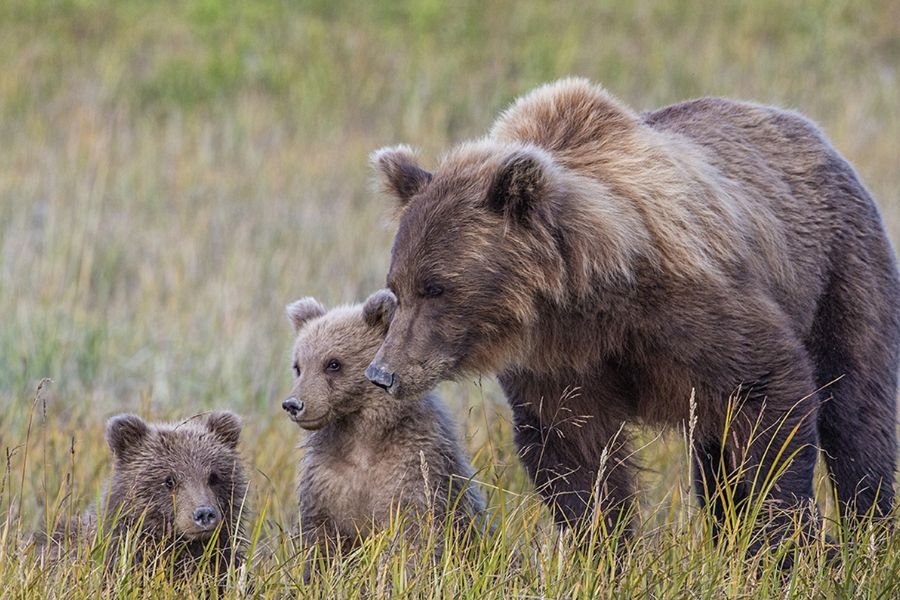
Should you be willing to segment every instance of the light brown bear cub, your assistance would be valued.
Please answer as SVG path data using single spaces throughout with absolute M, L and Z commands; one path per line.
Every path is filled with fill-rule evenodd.
M 300 462 L 298 489 L 302 538 L 306 547 L 332 545 L 339 541 L 344 548 L 354 546 L 361 538 L 386 527 L 398 510 L 416 523 L 428 522 L 439 525 L 449 519 L 463 529 L 482 516 L 485 506 L 483 496 L 471 481 L 473 470 L 455 434 L 453 423 L 439 398 L 432 392 L 401 401 L 370 384 L 363 372 L 383 340 L 395 305 L 394 295 L 383 290 L 372 295 L 365 304 L 327 310 L 313 298 L 302 298 L 286 308 L 297 335 L 293 351 L 294 387 L 282 406 L 297 425 L 313 432 L 305 441 L 306 452 Z
M 205 417 L 169 424 L 151 424 L 132 414 L 115 416 L 107 423 L 106 438 L 114 458 L 114 474 L 98 509 L 60 527 L 50 539 L 50 554 L 57 558 L 70 548 L 68 543 L 92 540 L 98 527 L 111 532 L 112 544 L 107 556 L 107 569 L 116 564 L 128 532 L 136 532 L 133 560 L 134 564 L 149 562 L 158 554 L 171 559 L 176 576 L 190 575 L 213 542 L 209 571 L 222 573 L 232 561 L 239 557 L 240 521 L 247 492 L 247 480 L 237 447 L 241 429 L 240 417 L 228 411 L 215 411 Z

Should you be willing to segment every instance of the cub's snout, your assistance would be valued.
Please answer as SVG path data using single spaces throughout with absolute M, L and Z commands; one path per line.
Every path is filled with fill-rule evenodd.
M 292 396 L 286 399 L 282 403 L 282 407 L 290 416 L 292 420 L 296 419 L 302 414 L 304 407 L 304 402 Z
M 217 512 L 213 507 L 207 506 L 201 506 L 193 511 L 192 518 L 195 525 L 204 530 L 209 530 L 215 528 L 219 520 L 219 516 Z

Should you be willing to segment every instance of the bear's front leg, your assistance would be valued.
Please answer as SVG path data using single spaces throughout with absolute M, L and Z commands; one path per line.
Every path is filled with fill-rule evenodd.
M 313 573 L 317 568 L 321 568 L 323 563 L 332 560 L 336 555 L 342 544 L 341 536 L 327 518 L 307 511 L 302 517 L 300 532 L 301 542 L 304 558 L 302 580 L 304 584 L 309 584 Z
M 610 533 L 621 527 L 629 536 L 633 529 L 635 467 L 632 461 L 633 452 L 628 433 L 624 427 L 624 416 L 614 409 L 619 403 L 604 399 L 608 392 L 598 387 L 559 382 L 532 374 L 506 373 L 499 378 L 513 411 L 515 440 L 520 458 L 537 489 L 553 512 L 558 525 L 574 528 L 579 535 L 589 535 L 593 527 L 597 533 Z
M 768 386 L 772 395 L 761 401 L 751 398 L 736 417 L 730 427 L 732 432 L 725 447 L 737 472 L 738 490 L 736 496 L 750 505 L 740 508 L 742 513 L 757 508 L 763 524 L 762 531 L 765 536 L 752 546 L 757 549 L 763 545 L 776 546 L 788 535 L 799 533 L 801 545 L 807 543 L 817 524 L 816 510 L 813 498 L 813 473 L 817 457 L 817 419 L 818 397 L 803 390 L 792 382 L 788 386 L 771 381 Z M 757 504 L 762 494 L 764 503 Z
M 713 405 L 718 415 L 710 417 L 704 441 L 695 448 L 695 476 L 706 481 L 697 481 L 696 488 L 702 502 L 709 501 L 718 520 L 722 522 L 732 506 L 737 516 L 751 517 L 761 534 L 751 546 L 751 552 L 765 546 L 777 546 L 788 536 L 799 535 L 802 545 L 816 528 L 817 518 L 813 497 L 813 474 L 818 452 L 817 426 L 820 400 L 813 377 L 810 360 L 799 343 L 794 343 L 785 335 L 780 346 L 771 341 L 776 336 L 759 334 L 755 338 L 771 340 L 768 344 L 758 344 L 742 355 L 729 357 L 730 363 L 722 367 L 751 375 L 732 393 L 721 390 Z

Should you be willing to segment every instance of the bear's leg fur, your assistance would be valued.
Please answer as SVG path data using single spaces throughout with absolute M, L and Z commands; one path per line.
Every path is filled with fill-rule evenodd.
M 808 419 L 787 417 L 774 411 L 769 415 L 767 410 L 760 414 L 738 418 L 755 424 L 739 428 L 741 433 L 732 437 L 732 442 L 723 446 L 716 442 L 695 443 L 693 461 L 695 491 L 702 507 L 708 504 L 714 521 L 713 532 L 717 538 L 721 532 L 721 527 L 732 510 L 740 519 L 756 508 L 762 492 L 766 494 L 761 512 L 764 536 L 751 546 L 751 553 L 756 552 L 764 543 L 775 545 L 787 534 L 791 534 L 798 525 L 807 540 L 817 522 L 812 501 L 812 481 L 816 455 L 814 427 L 803 424 Z
M 763 375 L 744 385 L 724 403 L 731 407 L 722 422 L 721 436 L 725 456 L 724 467 L 735 502 L 734 509 L 739 515 L 756 514 L 762 525 L 762 535 L 751 547 L 751 553 L 764 545 L 775 546 L 799 528 L 803 545 L 818 523 L 813 498 L 813 476 L 818 450 L 817 422 L 819 398 L 812 374 L 812 364 L 800 343 L 770 344 L 758 346 L 771 357 L 768 363 L 761 362 Z
M 632 530 L 635 467 L 633 463 L 633 452 L 628 433 L 623 427 L 625 420 L 613 410 L 598 415 L 597 407 L 615 406 L 614 399 L 606 400 L 604 391 L 555 382 L 546 377 L 518 373 L 514 375 L 502 374 L 499 379 L 513 411 L 515 441 L 526 470 L 552 511 L 558 525 L 571 527 L 580 533 L 586 533 L 592 525 L 604 527 L 608 533 L 622 526 L 627 536 Z
M 900 291 L 895 254 L 888 241 L 874 202 L 849 165 L 838 156 L 821 167 L 826 185 L 819 190 L 832 206 L 842 208 L 841 223 L 844 233 L 831 249 L 827 288 L 821 296 L 806 344 L 816 361 L 816 377 L 823 400 L 819 421 L 821 445 L 843 517 L 854 518 L 871 513 L 875 518 L 887 516 L 892 507 L 894 495 L 893 486 L 897 455 L 897 391 L 900 344 L 900 315 L 897 310 Z
M 723 485 L 727 480 L 730 468 L 726 466 L 721 440 L 713 438 L 706 440 L 695 440 L 693 444 L 692 462 L 694 491 L 701 507 L 705 507 L 709 504 L 711 513 L 715 520 L 715 535 L 719 534 L 719 526 L 726 518 L 726 507 L 725 500 L 722 496 Z M 743 502 L 745 498 L 734 497 L 736 503 Z
M 750 429 L 746 429 L 747 422 L 734 428 L 733 445 L 726 443 L 725 449 L 738 459 L 732 461 L 738 471 L 738 491 L 736 498 L 740 500 L 747 498 L 751 504 L 764 492 L 765 496 L 763 513 L 767 522 L 766 530 L 776 542 L 786 533 L 790 533 L 796 523 L 806 534 L 814 524 L 813 477 L 817 454 L 816 408 L 819 399 L 814 395 L 787 406 L 762 406 L 759 411 L 748 410 Z
M 694 487 L 701 506 L 709 505 L 717 535 L 729 512 L 733 510 L 739 515 L 745 515 L 762 493 L 766 493 L 765 500 L 766 529 L 775 542 L 788 532 L 798 516 L 803 530 L 808 533 L 815 520 L 812 515 L 813 473 L 816 457 L 815 398 L 811 397 L 784 409 L 754 404 L 760 400 L 750 398 L 739 408 L 726 432 L 728 441 L 724 444 L 714 439 L 695 441 L 693 452 Z
M 813 473 L 817 457 L 818 439 L 817 424 L 819 397 L 813 373 L 813 364 L 805 348 L 779 319 L 779 312 L 768 307 L 747 305 L 754 319 L 735 320 L 726 329 L 734 338 L 729 341 L 730 347 L 743 347 L 744 353 L 719 353 L 721 360 L 716 361 L 710 356 L 696 363 L 710 365 L 705 380 L 712 381 L 712 374 L 733 373 L 744 380 L 733 390 L 697 387 L 699 423 L 693 450 L 695 490 L 702 504 L 711 503 L 711 511 L 720 524 L 732 510 L 745 515 L 748 509 L 763 506 L 765 517 L 771 516 L 765 529 L 776 543 L 795 519 L 806 529 L 813 526 Z
M 896 424 L 897 357 L 898 324 L 894 306 L 900 293 L 891 300 L 884 293 L 884 287 L 893 287 L 896 294 L 896 282 L 882 280 L 862 287 L 835 277 L 817 313 L 810 347 L 817 359 L 817 378 L 823 400 L 819 420 L 821 446 L 842 514 L 850 519 L 869 514 L 877 518 L 887 516 L 891 511 L 894 495 L 893 485 L 897 451 Z
M 821 418 L 821 443 L 830 477 L 835 489 L 842 516 L 852 519 L 869 515 L 879 519 L 888 516 L 892 508 L 894 496 L 894 465 L 896 457 L 896 436 L 887 400 L 890 396 L 883 393 L 885 386 L 879 386 L 879 375 L 862 373 L 846 376 L 829 387 Z M 846 415 L 850 403 L 862 407 L 851 422 Z

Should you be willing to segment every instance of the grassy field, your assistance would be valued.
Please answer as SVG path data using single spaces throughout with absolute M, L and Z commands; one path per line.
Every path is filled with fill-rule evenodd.
M 500 525 L 496 538 L 464 552 L 450 541 L 441 564 L 405 572 L 404 550 L 388 553 L 389 531 L 305 588 L 294 586 L 302 570 L 286 531 L 297 520 L 293 489 L 300 434 L 279 408 L 292 380 L 288 360 L 291 335 L 282 307 L 299 296 L 314 295 L 328 305 L 359 300 L 383 284 L 392 234 L 387 201 L 370 192 L 367 154 L 379 146 L 406 141 L 419 147 L 430 165 L 448 144 L 482 134 L 512 98 L 540 83 L 570 74 L 588 76 L 640 110 L 704 94 L 737 97 L 796 108 L 816 120 L 878 198 L 893 242 L 900 242 L 900 2 L 815 0 L 805 3 L 706 1 L 541 2 L 420 0 L 394 3 L 311 0 L 298 2 L 7 0 L 0 4 L 0 445 L 6 461 L 0 492 L 0 597 L 97 597 L 104 585 L 96 559 L 53 570 L 39 561 L 27 539 L 55 516 L 80 512 L 95 501 L 111 468 L 102 430 L 107 417 L 130 410 L 152 420 L 181 418 L 216 407 L 232 408 L 246 419 L 242 448 L 252 472 L 254 512 L 247 529 L 256 542 L 249 564 L 230 575 L 229 595 L 244 589 L 265 597 L 375 595 L 490 598 L 642 597 L 655 598 L 787 597 L 890 598 L 900 595 L 900 535 L 882 539 L 851 531 L 839 569 L 825 566 L 819 546 L 784 573 L 770 556 L 745 559 L 740 531 L 718 546 L 691 497 L 684 432 L 644 433 L 641 531 L 616 565 L 608 545 L 587 554 L 556 534 L 516 459 L 507 409 L 492 380 L 443 385 Z M 178 593 L 161 580 L 141 587 L 123 586 L 117 597 L 192 597 L 201 593 L 196 585 Z M 821 504 L 827 506 L 828 488 L 820 477 Z M 34 391 L 42 378 L 53 380 L 40 395 Z

